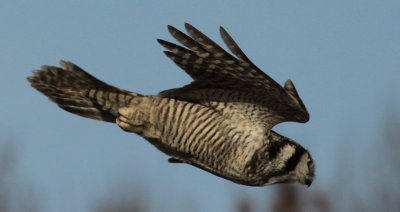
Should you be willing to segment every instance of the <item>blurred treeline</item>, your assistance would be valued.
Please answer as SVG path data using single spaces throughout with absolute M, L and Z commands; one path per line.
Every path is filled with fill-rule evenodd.
M 261 206 L 255 204 L 255 200 L 248 196 L 243 196 L 232 199 L 232 205 L 236 212 L 277 211 L 287 212 L 298 211 L 400 211 L 400 109 L 389 105 L 386 109 L 386 114 L 380 122 L 382 127 L 376 131 L 379 135 L 370 151 L 360 152 L 358 146 L 350 144 L 357 135 L 343 136 L 344 141 L 341 142 L 335 167 L 332 167 L 334 175 L 331 179 L 337 179 L 331 187 L 319 187 L 313 184 L 310 189 L 297 185 L 275 185 L 268 188 L 273 190 L 273 195 L 264 195 L 265 205 Z M 13 212 L 25 211 L 30 212 L 41 211 L 41 207 L 45 208 L 40 199 L 36 198 L 33 187 L 16 173 L 15 167 L 18 155 L 13 141 L 6 141 L 0 148 L 0 212 Z M 92 211 L 99 212 L 142 212 L 153 211 L 151 201 L 148 197 L 144 187 L 133 193 L 122 189 L 120 193 L 104 194 L 102 199 L 97 199 Z M 186 211 L 202 211 L 200 206 L 195 201 L 189 204 L 182 204 Z M 348 143 L 350 145 L 342 145 Z

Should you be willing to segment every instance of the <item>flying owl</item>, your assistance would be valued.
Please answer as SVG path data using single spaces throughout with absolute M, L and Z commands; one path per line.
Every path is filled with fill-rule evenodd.
M 309 186 L 313 182 L 314 172 L 314 162 L 308 151 L 294 141 L 271 130 L 273 126 L 282 122 L 291 121 L 304 123 L 309 120 L 309 114 L 290 79 L 282 87 L 251 62 L 224 28 L 220 27 L 220 33 L 226 45 L 235 56 L 230 54 L 190 24 L 185 24 L 188 35 L 169 25 L 168 29 L 172 36 L 184 46 L 180 46 L 170 42 L 158 39 L 159 43 L 168 50 L 164 52 L 173 62 L 190 75 L 193 81 L 184 87 L 162 91 L 157 95 L 144 95 L 120 89 L 97 79 L 71 62 L 60 61 L 61 67 L 49 66 L 42 66 L 40 70 L 33 71 L 34 75 L 27 78 L 33 87 L 46 96 L 64 110 L 88 118 L 115 123 L 125 131 L 138 134 L 170 157 L 168 161 L 172 163 L 185 163 L 189 164 L 236 183 L 252 186 L 263 186 L 278 183 L 301 183 Z

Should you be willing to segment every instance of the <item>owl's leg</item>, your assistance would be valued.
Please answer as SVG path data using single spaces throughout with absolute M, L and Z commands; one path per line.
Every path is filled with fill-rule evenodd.
M 129 107 L 123 107 L 118 110 L 119 116 L 117 117 L 116 122 L 124 131 L 136 133 L 146 138 L 154 138 L 158 139 L 160 136 L 160 132 L 155 129 L 153 125 L 149 122 L 149 115 L 148 111 L 145 110 L 139 106 L 133 106 Z
M 124 131 L 142 134 L 144 130 L 146 127 L 146 115 L 141 111 L 131 107 L 124 107 L 119 109 L 119 115 L 116 120 L 116 122 Z

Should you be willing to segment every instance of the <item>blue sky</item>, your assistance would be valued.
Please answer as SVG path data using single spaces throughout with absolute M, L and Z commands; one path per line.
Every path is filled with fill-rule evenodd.
M 44 211 L 90 211 L 99 199 L 105 198 L 119 185 L 145 190 L 157 204 L 152 209 L 184 210 L 186 202 L 192 202 L 201 211 L 229 211 L 234 197 L 243 194 L 259 199 L 257 204 L 263 204 L 265 194 L 273 191 L 273 187 L 252 188 L 234 184 L 188 165 L 168 164 L 167 157 L 138 136 L 121 131 L 116 125 L 86 119 L 64 112 L 32 88 L 25 79 L 34 70 L 44 64 L 57 66 L 60 59 L 72 61 L 93 75 L 115 86 L 144 94 L 156 94 L 161 90 L 181 86 L 190 82 L 190 78 L 162 54 L 163 49 L 154 39 L 159 38 L 173 41 L 167 30 L 168 24 L 183 30 L 183 22 L 189 22 L 222 46 L 217 27 L 221 25 L 228 31 L 254 63 L 282 85 L 290 77 L 311 114 L 311 120 L 307 124 L 283 123 L 274 128 L 277 132 L 297 140 L 310 151 L 316 162 L 316 180 L 310 190 L 333 187 L 337 174 L 334 168 L 338 160 L 347 154 L 358 155 L 373 147 L 381 135 L 377 133 L 385 114 L 386 102 L 400 105 L 400 1 L 393 1 L 265 1 L 171 1 L 16 1 L 6 0 L 0 2 L 0 92 L 1 97 L 0 144 L 11 140 L 17 142 L 18 162 L 17 171 L 23 182 L 31 185 Z M 355 152 L 345 151 L 349 145 L 357 147 Z M 351 140 L 345 134 L 353 134 Z

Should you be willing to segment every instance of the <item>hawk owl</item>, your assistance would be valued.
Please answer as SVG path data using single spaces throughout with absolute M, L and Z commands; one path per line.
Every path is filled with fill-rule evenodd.
M 40 70 L 33 71 L 34 75 L 27 78 L 33 87 L 66 111 L 88 118 L 114 123 L 125 131 L 138 134 L 164 153 L 170 156 L 169 162 L 189 164 L 236 183 L 253 186 L 261 186 L 279 183 L 298 183 L 311 185 L 314 175 L 314 164 L 309 152 L 296 142 L 271 130 L 273 126 L 282 122 L 291 121 L 304 123 L 309 120 L 309 114 L 290 79 L 282 87 L 251 62 L 224 28 L 220 27 L 220 34 L 233 55 L 226 51 L 190 24 L 185 24 L 188 35 L 169 25 L 168 29 L 172 36 L 184 46 L 180 46 L 170 42 L 158 39 L 159 43 L 166 48 L 165 54 L 194 80 L 184 87 L 162 91 L 157 95 L 144 95 L 120 89 L 97 79 L 72 63 L 61 61 L 61 67 L 49 66 L 42 66 Z

